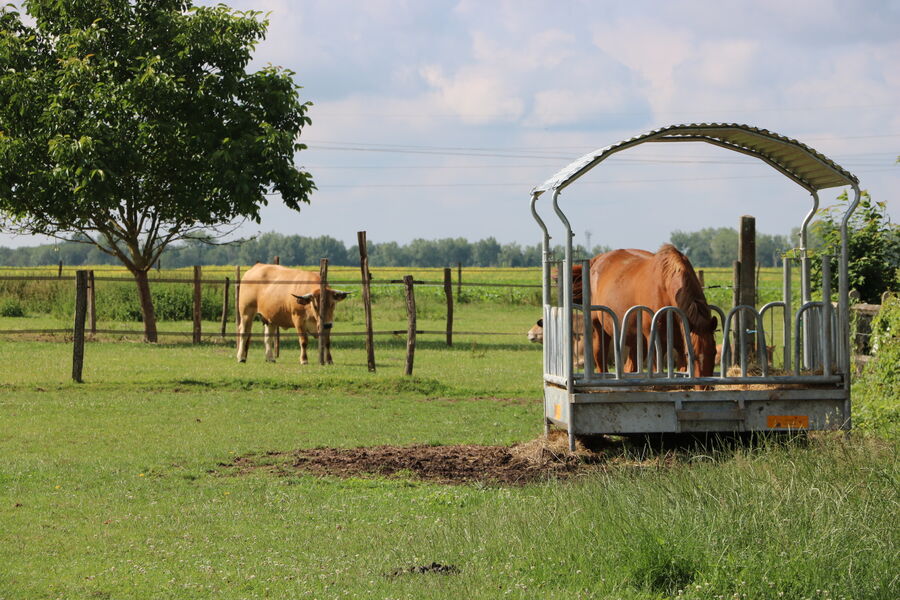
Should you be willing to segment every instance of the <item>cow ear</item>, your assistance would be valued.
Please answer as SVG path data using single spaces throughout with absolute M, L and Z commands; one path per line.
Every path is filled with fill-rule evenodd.
M 300 295 L 290 294 L 295 297 L 298 304 L 302 305 L 306 305 L 310 303 L 313 298 L 313 294 Z
M 350 294 L 350 292 L 343 291 L 337 290 L 332 290 L 332 294 L 335 302 L 341 301 L 346 299 Z

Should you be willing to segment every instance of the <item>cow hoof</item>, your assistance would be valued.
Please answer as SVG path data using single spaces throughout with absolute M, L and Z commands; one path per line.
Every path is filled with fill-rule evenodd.
M 267 357 L 266 362 L 271 363 L 275 363 L 276 361 L 276 360 L 272 358 L 268 358 Z
M 237 362 L 242 363 L 246 363 L 246 359 L 245 358 L 241 358 L 237 360 L 239 361 Z

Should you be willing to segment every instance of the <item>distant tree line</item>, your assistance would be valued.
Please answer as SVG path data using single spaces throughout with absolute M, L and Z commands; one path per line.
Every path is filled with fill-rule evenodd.
M 272 262 L 276 255 L 284 265 L 315 265 L 325 256 L 332 265 L 359 265 L 359 253 L 357 245 L 348 246 L 331 236 L 310 237 L 267 233 L 239 243 L 217 244 L 202 239 L 190 240 L 169 247 L 161 256 L 161 268 L 177 268 L 195 265 L 250 265 L 256 262 Z M 445 267 L 460 264 L 469 267 L 538 267 L 541 262 L 541 245 L 502 244 L 492 237 L 472 242 L 460 237 L 434 240 L 416 239 L 407 244 L 392 242 L 368 242 L 369 263 L 373 266 Z M 116 260 L 91 245 L 75 242 L 12 249 L 0 247 L 0 265 L 21 267 L 57 264 L 60 260 L 66 266 L 119 264 Z M 690 258 L 691 262 L 697 267 L 729 267 L 738 257 L 738 232 L 730 228 L 709 228 L 694 232 L 673 231 L 670 241 Z M 780 266 L 782 254 L 792 246 L 787 235 L 757 234 L 756 250 L 758 263 L 763 266 Z M 604 246 L 595 246 L 590 253 L 581 245 L 575 245 L 573 255 L 579 260 L 610 250 Z M 562 248 L 558 246 L 552 249 L 555 256 L 562 257 Z
M 671 243 L 688 256 L 693 265 L 700 267 L 731 267 L 738 258 L 738 230 L 721 226 L 720 228 L 705 228 L 695 232 L 674 231 L 671 235 Z M 790 240 L 797 239 L 797 229 L 790 236 L 756 233 L 756 254 L 757 264 L 764 267 L 774 267 L 781 266 L 783 253 L 795 246 Z
M 200 239 L 187 241 L 170 247 L 161 255 L 161 268 L 177 268 L 195 265 L 249 265 L 259 262 L 272 262 L 277 255 L 283 265 L 316 265 L 323 256 L 333 265 L 355 266 L 359 264 L 359 250 L 357 245 L 348 246 L 331 236 L 310 237 L 267 233 L 252 239 L 233 244 L 216 244 Z M 501 244 L 493 237 L 472 242 L 460 237 L 435 240 L 416 239 L 407 244 L 368 242 L 369 262 L 371 266 L 447 267 L 459 264 L 470 267 L 535 267 L 541 264 L 541 245 L 523 246 L 516 243 Z M 0 265 L 21 267 L 62 264 L 69 266 L 119 264 L 115 259 L 90 245 L 72 241 L 55 244 L 12 249 L 0 247 Z M 574 247 L 574 256 L 584 258 L 609 250 L 600 246 L 593 248 L 590 256 L 583 246 Z M 562 256 L 562 247 L 553 249 L 557 256 Z

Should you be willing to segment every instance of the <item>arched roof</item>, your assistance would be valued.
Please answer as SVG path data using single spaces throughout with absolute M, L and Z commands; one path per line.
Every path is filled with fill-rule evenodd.
M 825 188 L 858 184 L 858 178 L 815 150 L 796 140 L 762 129 L 746 125 L 734 124 L 703 123 L 674 125 L 654 130 L 649 132 L 595 151 L 578 159 L 532 190 L 534 196 L 552 189 L 563 189 L 611 155 L 628 148 L 649 142 L 704 142 L 759 158 L 812 193 Z

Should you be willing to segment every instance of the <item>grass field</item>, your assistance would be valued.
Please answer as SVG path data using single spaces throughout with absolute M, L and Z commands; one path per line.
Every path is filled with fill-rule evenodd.
M 437 485 L 407 475 L 342 479 L 299 474 L 276 476 L 262 469 L 241 473 L 227 465 L 242 455 L 264 464 L 271 453 L 303 448 L 425 444 L 511 445 L 541 435 L 540 349 L 522 335 L 540 310 L 534 305 L 474 301 L 457 305 L 457 329 L 511 332 L 510 336 L 456 336 L 453 349 L 438 335 L 420 336 L 414 377 L 404 377 L 405 338 L 388 336 L 376 339 L 377 373 L 367 373 L 361 338 L 334 338 L 334 367 L 298 366 L 296 341 L 284 331 L 281 360 L 268 365 L 257 342 L 244 365 L 236 364 L 233 344 L 140 343 L 134 336 L 108 336 L 87 346 L 83 385 L 71 383 L 71 345 L 34 336 L 0 336 L 0 598 L 491 598 L 892 599 L 900 597 L 899 446 L 875 436 L 820 437 L 748 448 L 648 454 L 638 447 L 608 447 L 606 457 L 580 477 L 516 486 L 485 484 Z M 0 330 L 69 327 L 67 315 L 33 314 L 25 318 L 0 318 Z M 383 297 L 376 306 L 376 328 L 406 328 L 399 303 Z M 422 329 L 444 329 L 439 297 L 418 323 Z M 450 573 L 413 571 L 433 563 L 455 567 Z M 188 322 L 161 323 L 160 329 L 189 330 Z M 356 323 L 338 314 L 337 332 Z M 103 327 L 135 328 L 136 323 L 106 323 Z

